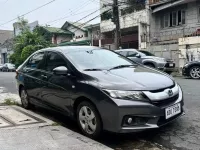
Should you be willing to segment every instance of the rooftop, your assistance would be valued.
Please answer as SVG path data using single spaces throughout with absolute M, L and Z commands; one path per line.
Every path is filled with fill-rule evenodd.
M 73 33 L 67 30 L 64 30 L 60 28 L 54 27 L 44 27 L 44 29 L 45 29 L 51 33 L 62 34 L 71 34 L 69 35 L 73 34 Z

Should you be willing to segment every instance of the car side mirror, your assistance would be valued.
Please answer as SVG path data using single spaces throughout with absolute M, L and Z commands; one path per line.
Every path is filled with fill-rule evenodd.
M 138 58 L 141 58 L 141 55 L 140 54 L 136 54 L 137 59 Z
M 53 73 L 56 75 L 68 75 L 69 74 L 68 69 L 64 66 L 60 66 L 58 67 L 57 67 L 53 69 Z

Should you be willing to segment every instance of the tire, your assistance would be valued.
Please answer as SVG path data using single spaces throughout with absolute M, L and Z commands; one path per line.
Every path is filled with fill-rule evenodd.
M 198 66 L 194 66 L 190 68 L 189 73 L 190 77 L 193 79 L 200 79 L 200 67 Z
M 149 63 L 145 64 L 145 65 L 151 68 L 155 68 L 155 66 L 153 64 Z
M 98 112 L 94 106 L 94 105 L 89 102 L 85 101 L 84 101 L 80 103 L 77 108 L 77 122 L 83 134 L 90 138 L 95 139 L 97 139 L 99 137 L 102 130 L 102 124 L 100 116 Z M 84 128 L 85 126 L 85 130 Z
M 171 75 L 173 71 L 166 71 L 167 74 Z
M 34 108 L 33 107 L 33 105 L 29 102 L 29 98 L 25 89 L 22 87 L 20 92 L 20 96 L 22 105 L 23 108 L 28 109 Z

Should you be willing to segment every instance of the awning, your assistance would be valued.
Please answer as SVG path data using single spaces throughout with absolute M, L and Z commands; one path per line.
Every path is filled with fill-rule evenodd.
M 163 10 L 167 8 L 175 6 L 186 2 L 188 0 L 179 0 L 177 1 L 172 2 L 156 7 L 157 8 L 153 9 L 153 13 Z
M 75 46 L 86 45 L 90 45 L 91 43 L 91 41 L 89 40 L 83 40 L 83 41 L 69 42 L 63 42 L 57 45 L 60 46 Z

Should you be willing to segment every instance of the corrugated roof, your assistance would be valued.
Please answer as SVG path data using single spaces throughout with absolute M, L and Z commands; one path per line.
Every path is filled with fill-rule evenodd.
M 73 33 L 67 30 L 64 30 L 60 28 L 54 27 L 44 27 L 46 30 L 52 33 L 63 34 L 71 34 L 72 36 Z

